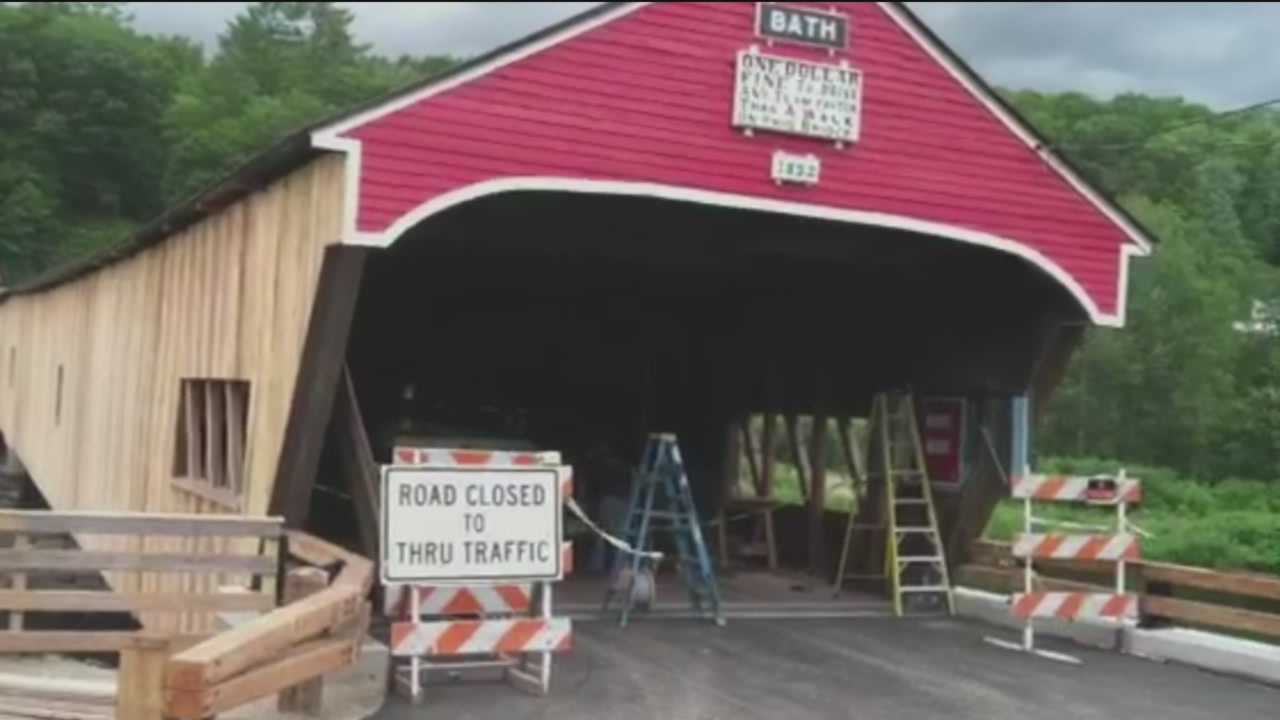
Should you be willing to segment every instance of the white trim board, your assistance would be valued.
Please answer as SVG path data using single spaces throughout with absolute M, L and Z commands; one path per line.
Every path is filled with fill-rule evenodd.
M 381 233 L 362 233 L 357 229 L 362 142 L 342 135 L 355 128 L 476 79 L 639 10 L 650 2 L 625 3 L 573 23 L 554 33 L 522 45 L 456 75 L 428 85 L 312 132 L 312 147 L 345 153 L 343 243 L 388 247 L 408 226 L 461 201 L 508 190 L 557 190 L 588 193 L 633 194 L 743 208 L 913 230 L 998 249 L 1024 258 L 1057 279 L 1077 300 L 1095 324 L 1117 328 L 1124 325 L 1129 257 L 1149 255 L 1151 240 L 1114 205 L 1086 183 L 1051 151 L 1040 144 L 1032 131 L 1008 111 L 952 59 L 951 53 L 922 32 L 916 20 L 897 2 L 880 2 L 878 7 L 1031 150 L 1134 242 L 1121 249 L 1115 313 L 1103 314 L 1070 274 L 1037 251 L 1011 240 L 984 233 L 900 216 L 787 202 L 640 182 L 607 182 L 553 178 L 521 177 L 501 178 L 462 188 L 422 204 Z
M 1020 257 L 1049 275 L 1070 293 L 1096 324 L 1108 326 L 1122 326 L 1122 315 L 1102 313 L 1094 301 L 1072 276 L 1047 256 L 1020 242 L 976 230 L 920 219 L 871 211 L 855 210 L 645 182 L 591 180 L 548 176 L 502 178 L 475 183 L 432 198 L 402 216 L 383 232 L 357 233 L 351 243 L 379 247 L 389 247 L 403 234 L 430 217 L 456 206 L 487 196 L 516 191 L 539 191 L 644 197 L 690 202 L 707 205 L 845 222 L 863 226 L 883 227 L 954 240 L 996 250 Z

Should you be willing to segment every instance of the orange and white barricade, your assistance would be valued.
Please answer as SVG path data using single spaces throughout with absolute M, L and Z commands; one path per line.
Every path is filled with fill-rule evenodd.
M 394 687 L 415 702 L 422 702 L 426 676 L 431 671 L 455 672 L 481 668 L 502 668 L 506 678 L 518 687 L 540 695 L 549 692 L 552 654 L 572 649 L 572 631 L 570 619 L 552 617 L 552 583 L 479 582 L 463 585 L 384 584 L 384 613 L 392 619 L 390 651 L 393 659 L 407 658 L 407 662 L 393 661 Z M 393 463 L 397 466 L 443 467 L 553 467 L 561 470 L 561 498 L 572 497 L 572 469 L 560 464 L 560 453 L 397 447 L 393 449 Z M 572 544 L 566 541 L 561 544 L 563 575 L 572 569 Z
M 1022 643 L 1014 643 L 988 636 L 987 641 L 998 646 L 1037 654 L 1049 658 L 1079 664 L 1079 659 L 1067 655 L 1036 649 L 1034 645 L 1034 619 L 1053 619 L 1065 621 L 1123 622 L 1136 619 L 1138 611 L 1137 597 L 1125 591 L 1125 564 L 1142 558 L 1139 538 L 1129 533 L 1127 505 L 1141 501 L 1141 483 L 1121 472 L 1115 476 L 1061 476 L 1025 474 L 1011 478 L 1011 496 L 1024 502 L 1024 532 L 1016 538 L 1012 550 L 1013 557 L 1024 559 L 1024 589 L 1011 597 L 1011 613 L 1023 623 Z M 1116 562 L 1115 589 L 1113 593 L 1065 592 L 1036 592 L 1033 587 L 1035 559 Z M 1115 507 L 1117 515 L 1116 533 L 1110 534 L 1036 533 L 1034 525 L 1052 523 L 1036 518 L 1032 512 L 1032 502 L 1074 502 L 1097 506 Z

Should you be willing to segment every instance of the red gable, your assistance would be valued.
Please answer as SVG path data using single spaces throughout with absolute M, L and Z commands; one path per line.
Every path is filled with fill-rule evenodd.
M 421 88 L 316 132 L 315 145 L 348 153 L 348 216 L 354 224 L 344 242 L 387 245 L 423 218 L 469 199 L 507 190 L 532 189 L 647 195 L 907 229 L 982 245 L 1021 256 L 1058 279 L 1099 324 L 1122 325 L 1127 257 L 1148 250 L 1142 232 L 1054 157 L 901 7 L 894 4 L 835 3 L 848 20 L 848 46 L 838 50 L 783 41 L 769 44 L 756 33 L 758 3 L 628 3 L 601 8 Z M 760 130 L 748 134 L 732 125 L 737 54 L 754 46 L 763 54 L 851 68 L 861 72 L 860 126 L 855 140 L 845 144 Z M 815 185 L 774 182 L 771 170 L 775 151 L 816 156 L 822 167 Z

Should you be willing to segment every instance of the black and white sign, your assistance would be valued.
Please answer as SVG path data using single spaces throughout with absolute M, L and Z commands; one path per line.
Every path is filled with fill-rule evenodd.
M 772 56 L 748 50 L 737 53 L 733 125 L 740 128 L 765 130 L 845 142 L 855 142 L 859 135 L 862 86 L 861 72 L 846 66 L 816 63 L 783 57 Z
M 771 176 L 776 183 L 790 183 L 808 185 L 816 185 L 820 180 L 821 163 L 820 158 L 814 154 L 798 155 L 779 150 L 774 152 L 772 160 Z
M 384 583 L 421 582 L 444 584 L 490 580 L 557 580 L 562 576 L 560 468 L 507 468 L 405 467 L 389 466 L 383 468 L 381 575 Z
M 843 14 L 806 8 L 789 7 L 775 3 L 758 3 L 757 32 L 759 36 L 771 39 L 824 47 L 839 50 L 848 46 L 848 18 Z

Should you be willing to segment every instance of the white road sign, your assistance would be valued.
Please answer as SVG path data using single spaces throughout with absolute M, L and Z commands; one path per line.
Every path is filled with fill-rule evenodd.
M 384 583 L 425 582 L 442 585 L 491 580 L 557 580 L 561 578 L 561 527 L 560 468 L 491 467 L 479 468 L 385 466 L 382 479 L 381 575 Z

